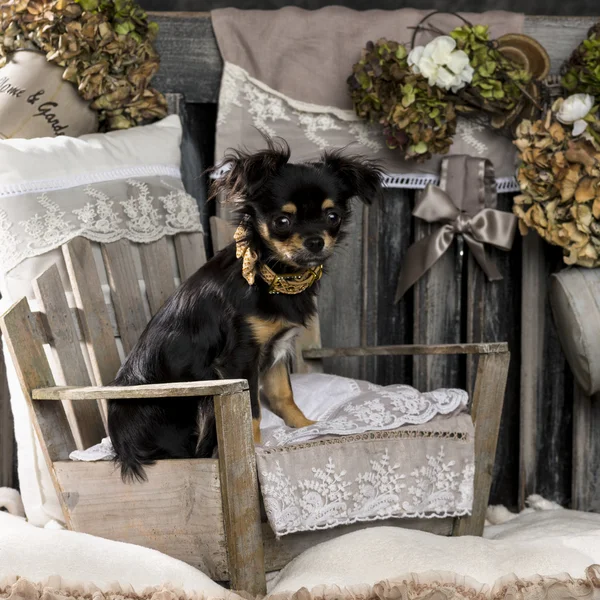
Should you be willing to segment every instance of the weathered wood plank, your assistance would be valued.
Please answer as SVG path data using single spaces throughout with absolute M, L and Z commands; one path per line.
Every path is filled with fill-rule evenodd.
M 312 320 L 308 327 L 302 330 L 296 339 L 295 344 L 295 351 L 293 365 L 293 373 L 323 373 L 323 361 L 319 359 L 313 360 L 307 360 L 303 351 L 310 349 L 320 349 L 321 345 L 320 322 L 317 314 Z
M 214 125 L 216 117 L 205 119 L 202 108 L 191 105 L 186 105 L 184 95 L 177 93 L 167 93 L 166 97 L 170 113 L 179 115 L 182 126 L 181 157 L 181 166 L 182 180 L 185 189 L 197 202 L 205 232 L 209 230 L 209 216 L 206 210 L 208 184 L 206 170 L 213 162 L 212 154 L 214 145 Z M 211 143 L 211 148 L 209 161 L 206 152 L 206 137 Z M 213 136 L 206 136 L 207 127 L 213 129 Z M 204 73 L 200 73 L 197 78 L 204 80 Z M 208 250 L 205 243 L 209 240 L 204 239 L 205 251 Z
M 123 239 L 107 244 L 102 244 L 102 253 L 108 277 L 111 294 L 124 351 L 126 355 L 132 350 L 147 324 L 142 297 L 131 248 L 132 243 L 127 240 Z
M 83 238 L 76 238 L 62 246 L 63 253 L 73 292 L 76 306 L 79 313 L 79 321 L 90 359 L 95 382 L 98 385 L 107 385 L 113 380 L 121 364 L 114 333 L 93 255 L 91 243 Z
M 140 244 L 138 245 L 150 311 L 152 315 L 156 314 L 169 297 L 175 290 L 175 282 L 167 239 L 168 238 L 164 237 L 157 241 L 147 244 Z
M 527 496 L 536 492 L 537 456 L 538 398 L 540 397 L 541 381 L 543 377 L 543 356 L 545 317 L 546 275 L 543 242 L 535 233 L 529 233 L 523 240 L 523 258 L 521 295 L 521 359 L 520 380 L 521 384 L 520 433 L 520 466 L 519 489 L 519 507 L 524 509 Z
M 222 501 L 228 552 L 230 580 L 232 589 L 243 590 L 254 596 L 265 595 L 266 588 L 263 542 L 261 524 L 260 501 L 253 439 L 251 409 L 249 391 L 232 394 L 214 396 L 214 403 L 217 433 Z
M 148 481 L 141 484 L 124 484 L 112 462 L 56 462 L 55 468 L 63 499 L 70 515 L 71 529 L 109 539 L 152 548 L 192 565 L 217 581 L 228 580 L 227 556 L 217 460 L 182 459 L 158 461 L 154 466 L 146 468 Z
M 59 402 L 47 403 L 32 402 L 31 395 L 32 390 L 39 387 L 53 387 L 55 382 L 42 345 L 42 336 L 37 329 L 37 321 L 30 311 L 27 299 L 23 298 L 12 306 L 0 319 L 0 325 L 24 393 L 29 404 L 33 407 L 34 425 L 49 467 L 52 474 L 52 461 L 67 460 L 70 453 L 77 448 L 70 429 L 63 405 Z
M 376 527 L 395 527 L 425 531 L 440 535 L 451 535 L 453 527 L 454 519 L 450 518 L 440 519 L 391 519 L 373 522 L 341 526 L 332 529 L 304 532 L 287 535 L 277 539 L 268 523 L 263 524 L 263 533 L 265 557 L 265 567 L 267 572 L 279 570 L 304 551 L 317 545 L 345 534 L 360 530 Z
M 395 284 L 405 253 L 411 242 L 413 221 L 410 199 L 415 192 L 411 190 L 389 189 L 384 192 L 382 199 L 373 203 L 369 210 L 368 241 L 368 258 L 367 281 L 363 283 L 367 296 L 366 340 L 360 345 L 369 346 L 400 344 L 410 344 L 412 340 L 412 293 L 408 292 L 398 304 L 394 304 Z M 412 358 L 397 355 L 392 357 L 365 358 L 364 379 L 383 385 L 403 383 L 410 384 L 412 380 Z
M 181 281 L 182 282 L 186 280 L 202 266 L 206 263 L 206 253 L 204 243 L 204 237 L 202 233 L 180 233 L 174 237 L 174 241 Z
M 33 399 L 50 401 L 57 400 L 117 399 L 134 398 L 162 398 L 198 396 L 211 396 L 215 394 L 234 393 L 241 392 L 248 389 L 247 380 L 229 380 L 165 383 L 131 386 L 85 387 L 73 387 L 63 386 L 43 387 L 34 389 L 32 395 Z
M 0 335 L 0 487 L 14 487 L 16 483 L 14 475 L 15 457 L 15 450 L 14 425 L 10 401 L 5 361 L 3 353 L 2 340 Z
M 382 356 L 386 355 L 395 356 L 401 355 L 405 356 L 418 355 L 450 355 L 473 354 L 491 354 L 504 353 L 508 351 L 508 345 L 503 342 L 493 343 L 455 344 L 435 345 L 407 345 L 345 348 L 319 348 L 303 350 L 304 357 L 308 359 L 327 358 L 335 356 Z
M 210 228 L 212 240 L 213 252 L 216 253 L 223 249 L 232 243 L 236 227 L 227 220 L 217 216 L 210 217 Z
M 584 393 L 576 386 L 574 397 L 573 414 L 573 464 L 572 497 L 571 508 L 575 510 L 600 512 L 600 436 L 598 432 L 600 428 L 600 394 L 590 397 Z
M 183 13 L 152 12 L 150 17 L 159 23 L 160 31 L 156 45 L 158 51 L 161 56 L 161 67 L 153 83 L 159 90 L 182 93 L 188 103 L 216 103 L 218 96 L 223 62 L 217 46 L 209 14 L 195 12 Z M 523 33 L 531 36 L 540 41 L 549 53 L 551 60 L 551 73 L 558 73 L 561 64 L 586 35 L 589 28 L 597 21 L 596 17 L 578 17 L 526 16 Z
M 460 518 L 454 528 L 453 535 L 475 535 L 480 536 L 483 532 L 493 474 L 494 463 L 510 358 L 510 353 L 484 355 L 479 358 L 476 381 L 472 404 L 471 413 L 475 428 L 475 446 L 474 450 L 475 460 L 474 488 L 475 492 L 471 516 Z
M 89 386 L 91 382 L 78 338 L 76 330 L 57 266 L 53 265 L 34 281 L 33 286 L 39 305 L 45 316 L 45 323 L 51 338 L 55 367 L 60 371 L 60 377 L 55 378 L 65 385 L 76 386 Z M 74 405 L 69 401 L 64 401 L 64 406 L 78 449 L 86 449 L 100 442 L 105 435 L 105 430 L 97 401 L 89 400 Z
M 573 402 L 574 384 L 573 377 L 563 352 L 554 323 L 547 289 L 551 273 L 564 267 L 561 248 L 544 245 L 545 265 L 544 280 L 547 288 L 543 295 L 544 303 L 544 320 L 543 353 L 541 361 L 542 368 L 537 400 L 537 458 L 536 493 L 565 506 L 569 506 L 571 499 L 573 465 L 572 461 L 573 441 Z
M 519 433 L 515 423 L 519 422 L 520 406 L 519 361 L 520 336 L 520 306 L 514 299 L 519 297 L 521 272 L 521 236 L 517 234 L 512 251 L 505 252 L 486 246 L 486 253 L 497 266 L 505 279 L 490 283 L 480 267 L 469 252 L 467 267 L 467 342 L 507 342 L 512 354 L 498 442 L 490 502 L 515 508 L 518 503 L 519 453 Z M 472 398 L 477 367 L 477 358 L 472 356 L 466 358 L 467 374 L 467 390 Z M 510 212 L 512 205 L 512 195 L 499 195 L 496 204 L 489 206 Z
M 362 284 L 362 251 L 363 239 L 361 210 L 357 204 L 355 214 L 349 227 L 348 235 L 326 266 L 326 272 L 321 281 L 318 298 L 319 316 L 323 344 L 327 346 L 350 346 L 361 345 Z M 361 370 L 361 359 L 341 360 L 332 356 L 330 360 L 324 361 L 325 372 L 354 378 Z
M 414 300 L 414 314 L 413 339 L 416 344 L 452 344 L 461 342 L 462 278 L 463 268 L 463 242 L 459 235 L 444 254 L 416 283 L 412 291 Z M 427 356 L 413 358 L 413 386 L 422 391 L 445 387 L 461 387 L 459 358 Z M 439 225 L 433 225 L 419 219 L 414 221 L 415 241 L 429 236 Z

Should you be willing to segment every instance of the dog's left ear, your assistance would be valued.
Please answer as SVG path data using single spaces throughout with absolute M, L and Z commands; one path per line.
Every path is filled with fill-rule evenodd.
M 344 156 L 340 150 L 324 152 L 321 157 L 321 163 L 323 167 L 335 176 L 339 183 L 342 200 L 348 200 L 355 196 L 367 204 L 378 198 L 382 191 L 383 170 L 378 162 L 361 156 Z

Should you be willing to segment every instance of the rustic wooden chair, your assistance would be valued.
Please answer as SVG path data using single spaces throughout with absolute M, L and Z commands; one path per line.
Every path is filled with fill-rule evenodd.
M 102 245 L 102 265 L 95 260 L 90 242 L 79 237 L 62 246 L 75 305 L 70 309 L 56 265 L 39 276 L 34 284 L 39 310 L 33 313 L 26 298 L 16 302 L 0 319 L 0 324 L 33 416 L 34 423 L 69 529 L 154 548 L 197 567 L 217 581 L 229 581 L 232 588 L 258 594 L 265 592 L 265 572 L 277 570 L 309 546 L 370 524 L 358 524 L 324 531 L 293 534 L 276 540 L 261 510 L 252 436 L 249 394 L 246 380 L 210 381 L 129 387 L 102 387 L 112 380 L 121 363 L 116 338 L 128 353 L 148 321 L 148 312 L 155 313 L 175 287 L 176 279 L 183 280 L 205 261 L 202 234 L 181 234 L 172 240 L 165 239 L 149 244 L 134 244 L 124 240 Z M 70 452 L 96 444 L 106 435 L 104 401 L 113 398 L 161 397 L 167 401 L 172 396 L 214 396 L 219 450 L 219 459 L 164 460 L 148 470 L 149 482 L 137 485 L 123 483 L 112 462 L 78 462 L 69 460 Z M 471 412 L 475 423 L 475 503 L 472 516 L 458 519 L 399 519 L 377 523 L 424 529 L 446 535 L 481 534 L 490 487 L 509 359 L 505 343 L 438 346 L 395 346 L 360 348 L 320 348 L 318 321 L 299 339 L 296 371 L 318 370 L 320 359 L 331 356 L 435 354 L 480 354 Z M 231 230 L 217 219 L 211 223 L 217 246 L 224 244 Z M 106 304 L 98 270 L 105 268 L 108 278 L 112 302 Z M 140 258 L 146 292 L 142 294 L 134 264 Z M 178 272 L 173 271 L 169 247 L 173 242 L 177 253 Z

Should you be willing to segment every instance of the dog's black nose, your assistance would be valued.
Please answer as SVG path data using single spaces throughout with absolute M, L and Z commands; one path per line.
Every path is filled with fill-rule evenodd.
M 317 236 L 307 238 L 304 242 L 305 247 L 310 251 L 314 253 L 319 253 L 323 249 L 324 245 L 324 241 L 322 237 Z

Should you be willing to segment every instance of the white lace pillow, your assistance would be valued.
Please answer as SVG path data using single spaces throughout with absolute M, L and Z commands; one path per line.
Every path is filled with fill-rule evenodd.
M 156 124 L 103 134 L 91 134 L 76 138 L 68 137 L 0 140 L 0 266 L 2 274 L 6 274 L 27 259 L 53 250 L 76 236 L 83 236 L 95 242 L 110 242 L 125 238 L 137 242 L 152 242 L 165 235 L 202 230 L 197 202 L 184 191 L 180 171 L 180 146 L 182 131 L 179 117 L 173 115 Z

